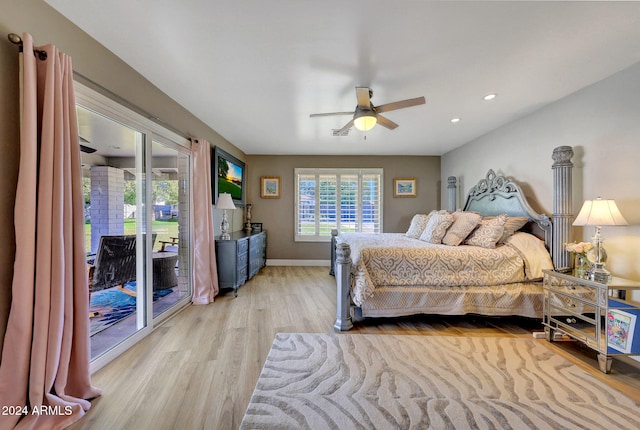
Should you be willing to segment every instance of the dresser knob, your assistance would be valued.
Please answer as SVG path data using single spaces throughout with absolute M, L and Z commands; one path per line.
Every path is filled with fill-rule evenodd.
M 574 318 L 567 318 L 566 321 L 568 324 L 574 324 L 576 323 L 576 319 Z

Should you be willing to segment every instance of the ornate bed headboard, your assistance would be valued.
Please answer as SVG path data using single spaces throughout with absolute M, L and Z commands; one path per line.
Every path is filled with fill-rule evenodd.
M 553 149 L 554 186 L 553 191 L 554 203 L 552 219 L 546 215 L 535 212 L 529 204 L 518 184 L 503 176 L 497 176 L 493 170 L 489 170 L 485 178 L 479 181 L 468 193 L 463 210 L 479 212 L 487 216 L 493 216 L 505 213 L 511 216 L 528 216 L 531 222 L 523 229 L 531 232 L 544 240 L 546 246 L 549 250 L 556 270 L 568 270 L 571 265 L 571 258 L 564 248 L 564 243 L 571 241 L 571 224 L 573 220 L 572 207 L 572 164 L 573 150 L 571 146 L 560 146 Z M 448 178 L 449 210 L 455 210 L 457 201 L 456 192 L 456 179 L 453 175 Z
M 503 176 L 497 176 L 491 168 L 485 178 L 479 181 L 468 193 L 463 210 L 477 212 L 487 216 L 494 216 L 505 214 L 515 217 L 528 217 L 535 225 L 530 227 L 531 232 L 542 238 L 548 249 L 552 250 L 552 227 L 550 218 L 546 215 L 538 213 L 531 208 L 518 184 Z

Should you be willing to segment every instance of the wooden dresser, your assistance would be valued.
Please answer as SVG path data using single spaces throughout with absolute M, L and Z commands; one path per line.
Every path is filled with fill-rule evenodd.
M 261 268 L 265 266 L 266 262 L 266 253 L 267 235 L 266 231 L 254 233 L 247 233 L 243 231 L 240 231 L 231 233 L 231 240 L 221 240 L 218 235 L 215 241 L 217 268 L 219 285 L 220 289 L 233 289 L 236 297 L 238 287 L 242 285 L 258 273 Z

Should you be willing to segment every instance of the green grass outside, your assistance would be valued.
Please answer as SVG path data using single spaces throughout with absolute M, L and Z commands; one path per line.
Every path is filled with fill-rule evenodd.
M 218 188 L 218 193 L 228 193 L 235 199 L 240 199 L 242 196 L 242 189 L 237 184 L 233 183 L 219 177 Z
M 154 246 L 154 250 L 159 250 L 162 246 L 161 241 L 170 241 L 172 237 L 178 237 L 178 228 L 179 224 L 177 220 L 162 221 L 152 221 L 152 231 L 157 234 Z M 128 219 L 124 221 L 124 235 L 131 235 L 136 234 L 136 219 Z M 87 252 L 89 252 L 91 248 L 91 224 L 85 224 L 85 243 Z

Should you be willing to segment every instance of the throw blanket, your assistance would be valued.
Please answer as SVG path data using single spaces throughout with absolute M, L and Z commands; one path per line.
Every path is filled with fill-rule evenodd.
M 375 293 L 376 286 L 436 286 L 440 287 L 459 286 L 490 286 L 521 282 L 525 281 L 524 261 L 519 251 L 509 244 L 490 249 L 473 246 L 450 246 L 433 244 L 410 238 L 400 233 L 386 233 L 384 234 L 346 234 L 338 236 L 337 241 L 347 243 L 351 246 L 355 282 L 352 291 L 352 299 L 357 306 L 361 306 L 364 301 Z

